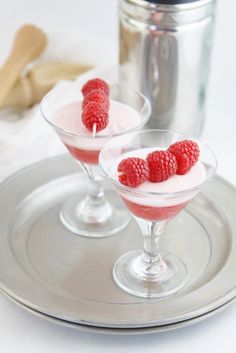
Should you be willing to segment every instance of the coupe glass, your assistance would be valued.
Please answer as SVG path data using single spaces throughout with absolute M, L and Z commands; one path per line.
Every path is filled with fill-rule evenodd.
M 102 148 L 112 135 L 104 135 L 98 134 L 94 137 L 92 133 L 86 131 L 83 133 L 77 133 L 75 129 L 72 131 L 61 126 L 56 118 L 61 110 L 70 103 L 82 101 L 81 87 L 72 81 L 63 87 L 54 89 L 45 96 L 41 104 L 41 111 L 42 115 L 53 128 L 67 148 L 71 154 L 80 165 L 88 178 L 88 192 L 86 197 L 78 194 L 68 200 L 62 207 L 60 211 L 60 220 L 67 229 L 74 233 L 85 236 L 92 237 L 101 237 L 115 234 L 125 227 L 130 220 L 130 216 L 126 209 L 119 205 L 119 200 L 115 192 L 109 195 L 109 199 L 104 195 L 103 178 L 101 171 L 98 165 L 98 156 Z M 135 110 L 140 115 L 140 121 L 130 129 L 126 126 L 115 136 L 121 135 L 128 131 L 134 131 L 141 128 L 146 122 L 150 115 L 150 104 L 146 98 L 140 93 L 119 84 L 110 84 L 110 100 L 125 104 Z M 70 117 L 68 111 L 66 116 Z
M 115 281 L 124 291 L 137 296 L 148 298 L 154 298 L 166 296 L 175 292 L 185 285 L 188 274 L 188 270 L 183 262 L 173 254 L 166 252 L 159 252 L 159 247 L 160 237 L 168 223 L 197 195 L 200 190 L 214 175 L 216 168 L 216 159 L 211 149 L 204 144 L 199 143 L 200 151 L 200 160 L 205 168 L 205 175 L 200 181 L 196 180 L 195 186 L 191 188 L 187 188 L 185 184 L 177 183 L 175 192 L 161 192 L 147 191 L 143 185 L 142 192 L 139 188 L 131 188 L 121 184 L 118 180 L 117 165 L 124 157 L 124 153 L 130 156 L 137 150 L 141 149 L 158 150 L 164 150 L 174 143 L 186 139 L 186 136 L 168 131 L 160 130 L 143 130 L 111 139 L 105 146 L 100 154 L 100 165 L 105 175 L 111 179 L 115 187 L 141 228 L 144 239 L 143 250 L 135 250 L 127 253 L 118 259 L 113 268 L 113 276 Z M 182 176 L 178 176 L 180 181 Z

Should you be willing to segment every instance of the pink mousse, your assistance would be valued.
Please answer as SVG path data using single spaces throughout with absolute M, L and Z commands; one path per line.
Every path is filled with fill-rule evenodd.
M 55 115 L 54 122 L 64 133 L 60 133 L 60 137 L 68 149 L 75 158 L 82 162 L 94 164 L 98 164 L 98 158 L 100 151 L 111 136 L 125 132 L 139 126 L 141 122 L 141 118 L 137 111 L 135 111 L 132 107 L 116 101 L 110 101 L 109 120 L 108 126 L 103 130 L 98 132 L 94 138 L 92 133 L 86 129 L 82 121 L 82 101 L 74 101 L 62 107 Z

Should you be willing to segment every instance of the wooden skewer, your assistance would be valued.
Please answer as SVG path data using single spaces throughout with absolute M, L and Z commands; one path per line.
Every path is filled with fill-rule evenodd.
M 32 25 L 26 25 L 20 28 L 16 34 L 10 54 L 0 71 L 0 105 L 2 104 L 12 88 L 18 79 L 21 72 L 24 67 L 30 62 L 34 59 L 39 56 L 44 49 L 47 43 L 46 35 L 39 29 Z
M 93 130 L 92 135 L 94 139 L 96 135 L 97 124 L 95 122 L 93 125 Z

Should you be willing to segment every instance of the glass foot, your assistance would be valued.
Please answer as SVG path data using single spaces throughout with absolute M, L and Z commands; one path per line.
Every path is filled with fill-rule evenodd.
M 157 264 L 151 264 L 144 261 L 141 250 L 135 250 L 124 255 L 118 259 L 113 268 L 113 277 L 118 286 L 127 292 L 138 297 L 151 298 L 157 298 L 167 296 L 174 293 L 185 285 L 187 278 L 187 271 L 186 267 L 182 261 L 174 255 L 167 253 L 160 253 L 160 258 Z
M 105 200 L 102 202 L 96 201 L 87 196 L 82 202 L 78 196 L 70 199 L 60 208 L 60 219 L 66 229 L 76 234 L 88 237 L 99 238 L 113 235 L 119 232 L 128 225 L 131 217 L 128 211 L 120 205 L 112 204 Z M 116 195 L 114 195 L 114 199 L 117 199 Z

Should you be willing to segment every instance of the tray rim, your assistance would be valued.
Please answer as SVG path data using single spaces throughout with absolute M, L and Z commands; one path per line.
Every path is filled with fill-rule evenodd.
M 54 324 L 67 327 L 81 331 L 88 332 L 103 334 L 116 335 L 143 335 L 166 332 L 188 327 L 201 322 L 216 315 L 233 304 L 236 300 L 236 296 L 227 302 L 217 308 L 205 313 L 190 319 L 185 320 L 164 325 L 160 325 L 147 327 L 127 328 L 109 327 L 102 327 L 83 324 L 72 322 L 51 316 L 44 313 L 36 310 L 24 304 L 12 297 L 7 293 L 0 289 L 0 293 L 1 293 L 9 300 L 19 307 L 33 315 Z

